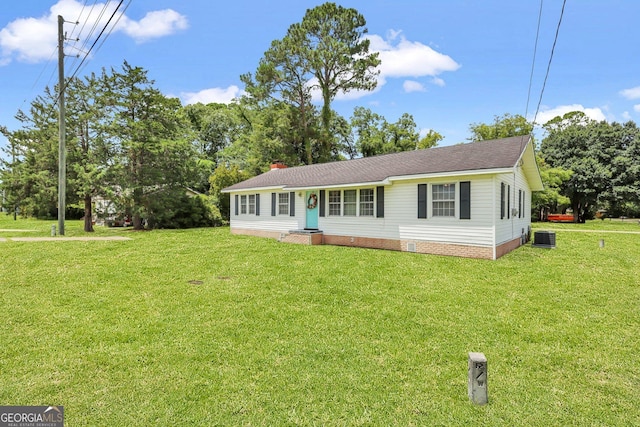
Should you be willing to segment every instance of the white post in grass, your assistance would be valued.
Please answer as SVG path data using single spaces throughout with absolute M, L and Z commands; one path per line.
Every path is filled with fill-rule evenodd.
M 468 359 L 468 395 L 470 400 L 477 405 L 483 405 L 488 403 L 487 366 L 487 359 L 483 353 L 471 352 L 470 351 Z

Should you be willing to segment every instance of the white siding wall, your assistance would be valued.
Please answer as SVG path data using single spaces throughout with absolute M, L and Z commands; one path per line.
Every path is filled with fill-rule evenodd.
M 481 176 L 462 176 L 449 179 L 427 179 L 395 182 L 391 185 L 385 186 L 384 218 L 365 216 L 329 216 L 329 190 L 326 190 L 325 205 L 325 217 L 319 217 L 318 228 L 327 235 L 380 238 L 399 240 L 409 240 L 484 246 L 499 245 L 521 236 L 522 230 L 526 232 L 530 224 L 531 191 L 522 172 L 519 167 L 515 173 Z M 271 190 L 250 194 L 260 194 L 260 215 L 239 214 L 235 216 L 235 194 L 231 194 L 231 228 L 271 231 L 283 233 L 306 227 L 306 205 L 303 192 L 295 192 L 295 218 L 288 215 L 271 215 Z M 432 184 L 456 184 L 455 197 L 455 217 L 434 217 L 432 210 L 433 203 Z M 509 213 L 509 218 L 500 219 L 500 187 L 501 181 L 510 186 L 510 208 L 518 208 L 518 190 L 525 190 L 525 203 L 524 216 L 520 218 Z M 461 181 L 471 181 L 471 220 L 459 219 L 460 205 L 460 185 Z M 418 184 L 427 184 L 427 219 L 417 218 L 418 207 L 417 192 Z M 373 188 L 375 196 L 375 187 L 361 187 Z
M 523 231 L 526 233 L 531 223 L 531 191 L 523 173 L 522 168 L 518 167 L 514 173 L 500 175 L 496 177 L 496 242 L 498 245 L 505 242 L 510 241 L 521 236 Z M 520 218 L 517 212 L 514 216 L 511 211 L 508 218 L 500 219 L 501 187 L 502 182 L 509 186 L 510 208 L 518 209 L 519 199 L 519 190 L 524 190 L 524 209 Z
M 418 240 L 447 243 L 455 243 L 488 246 L 493 245 L 493 222 L 491 214 L 493 209 L 493 179 L 489 177 L 456 177 L 455 179 L 421 180 L 397 182 L 385 188 L 385 218 L 368 217 L 328 216 L 328 208 L 325 210 L 327 216 L 319 218 L 319 229 L 329 235 L 335 235 L 410 240 Z M 432 195 L 431 184 L 446 184 L 454 183 L 456 186 L 455 195 L 456 216 L 452 218 L 434 217 L 432 213 Z M 459 185 L 460 181 L 471 181 L 471 220 L 459 220 Z M 418 184 L 427 184 L 427 219 L 418 219 Z
M 250 214 L 240 214 L 236 215 L 235 208 L 235 193 L 231 193 L 231 209 L 230 224 L 231 228 L 271 231 L 283 233 L 298 229 L 304 228 L 305 216 L 305 209 L 304 200 L 296 194 L 295 201 L 295 218 L 288 214 L 284 215 L 278 215 L 278 208 L 276 204 L 276 216 L 271 216 L 271 198 L 272 191 L 264 192 L 236 193 L 239 195 L 260 194 L 260 215 Z

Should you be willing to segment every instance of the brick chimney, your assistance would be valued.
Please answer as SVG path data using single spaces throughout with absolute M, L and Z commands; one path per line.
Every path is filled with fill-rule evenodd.
M 271 170 L 284 169 L 288 167 L 281 161 L 277 160 L 276 160 L 271 164 L 270 169 Z

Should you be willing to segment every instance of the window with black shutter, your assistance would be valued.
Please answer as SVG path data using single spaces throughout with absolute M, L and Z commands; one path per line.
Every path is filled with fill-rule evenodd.
M 427 184 L 418 184 L 418 218 L 427 218 Z
M 502 181 L 501 186 L 501 190 L 500 209 L 500 218 L 503 219 L 504 219 L 505 215 L 505 185 Z
M 320 190 L 319 210 L 319 216 L 321 217 L 325 217 L 325 197 L 326 191 L 324 190 Z
M 460 219 L 471 219 L 470 210 L 470 181 L 466 181 L 464 182 L 460 182 Z
M 277 200 L 277 194 L 275 193 L 271 193 L 271 216 L 276 216 Z
M 384 218 L 384 187 L 379 185 L 376 189 L 376 217 L 379 218 Z

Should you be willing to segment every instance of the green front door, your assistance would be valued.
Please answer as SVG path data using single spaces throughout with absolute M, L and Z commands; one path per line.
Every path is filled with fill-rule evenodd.
M 318 193 L 314 191 L 306 191 L 306 200 L 305 204 L 306 208 L 306 229 L 318 229 L 318 214 L 319 210 L 318 206 L 319 200 Z

